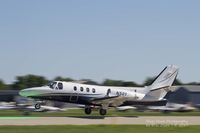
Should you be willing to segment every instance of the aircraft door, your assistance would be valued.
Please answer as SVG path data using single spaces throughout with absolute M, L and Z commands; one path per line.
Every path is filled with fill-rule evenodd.
M 79 97 L 78 93 L 73 93 L 75 94 L 71 94 L 70 98 L 70 102 L 77 102 L 78 100 L 78 95 Z
M 108 89 L 107 92 L 106 96 L 109 97 L 111 93 L 111 89 Z

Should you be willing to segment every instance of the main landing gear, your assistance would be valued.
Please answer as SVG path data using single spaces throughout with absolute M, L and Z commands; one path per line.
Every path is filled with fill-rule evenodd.
M 102 108 L 99 110 L 100 115 L 104 116 L 105 115 L 107 114 L 107 110 Z
M 85 114 L 89 115 L 90 114 L 92 113 L 92 108 L 90 107 L 85 107 Z
M 84 113 L 88 115 L 92 113 L 92 107 L 88 106 L 86 106 L 84 111 L 86 112 Z M 99 114 L 103 116 L 107 114 L 107 109 L 101 108 L 99 110 Z

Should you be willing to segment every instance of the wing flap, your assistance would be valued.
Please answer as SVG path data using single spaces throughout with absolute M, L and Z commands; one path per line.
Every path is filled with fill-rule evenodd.
M 128 99 L 125 97 L 118 96 L 115 96 L 111 97 L 106 97 L 92 100 L 92 103 L 95 104 L 106 106 L 109 107 L 107 106 L 111 106 L 116 107 L 121 105 Z

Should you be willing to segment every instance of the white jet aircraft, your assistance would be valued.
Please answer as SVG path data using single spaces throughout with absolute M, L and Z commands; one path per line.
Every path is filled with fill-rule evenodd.
M 156 77 L 154 81 L 150 86 L 140 87 L 122 87 L 90 85 L 71 82 L 57 81 L 52 82 L 45 86 L 39 87 L 30 88 L 22 90 L 18 93 L 22 96 L 29 97 L 42 100 L 51 100 L 72 103 L 81 104 L 85 105 L 85 114 L 91 114 L 93 107 L 99 107 L 99 111 L 100 115 L 106 115 L 108 107 L 113 107 L 127 106 L 140 105 L 153 105 L 157 104 L 166 105 L 166 100 L 164 97 L 170 89 L 170 87 L 173 83 L 178 73 L 178 67 L 174 65 L 170 65 L 165 67 L 163 71 Z M 35 106 L 36 109 L 40 109 L 40 103 L 36 103 Z

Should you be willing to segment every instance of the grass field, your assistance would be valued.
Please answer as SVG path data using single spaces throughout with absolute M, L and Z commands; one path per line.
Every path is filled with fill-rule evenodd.
M 168 113 L 156 112 L 140 112 L 132 111 L 120 112 L 110 109 L 112 110 L 109 110 L 107 115 L 105 116 L 200 116 L 200 111 L 197 110 L 192 112 L 181 112 L 183 113 L 175 112 Z M 75 116 L 86 116 L 83 110 L 81 109 L 72 109 L 74 110 L 69 110 L 62 112 L 32 112 L 31 111 L 30 116 L 41 117 L 52 117 Z M 7 116 L 23 116 L 23 112 L 18 111 L 14 110 L 1 110 L 0 113 L 0 117 Z M 99 115 L 98 111 L 93 111 L 91 115 L 92 116 L 99 116 Z
M 148 133 L 154 133 L 158 132 L 165 133 L 198 133 L 200 130 L 200 126 L 187 126 L 179 127 L 175 126 L 163 127 L 147 127 L 143 125 L 95 125 L 81 126 L 63 125 L 61 126 L 0 126 L 0 132 L 3 133 L 61 133 L 59 132 L 66 133 L 91 133 Z

